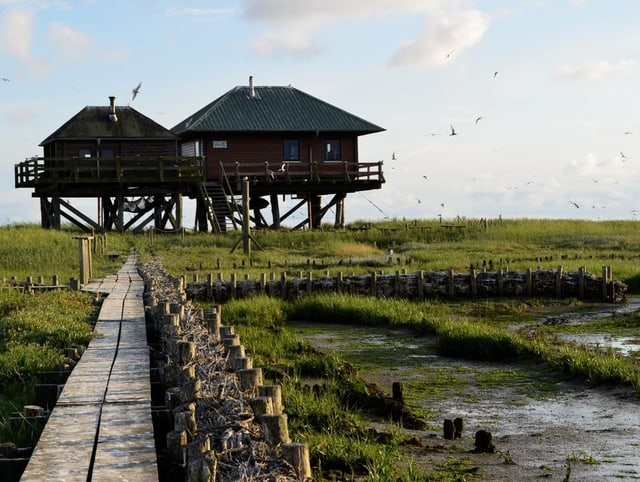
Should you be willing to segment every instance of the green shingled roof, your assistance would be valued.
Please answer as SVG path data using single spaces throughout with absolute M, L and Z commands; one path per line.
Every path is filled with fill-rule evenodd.
M 246 86 L 237 86 L 175 126 L 171 130 L 179 136 L 189 132 L 315 132 L 353 132 L 359 135 L 383 131 L 383 128 L 356 116 L 292 87 L 278 87 L 266 86 L 254 87 L 255 96 L 251 96 L 250 88 Z
M 175 134 L 129 106 L 116 106 L 117 123 L 108 119 L 111 112 L 110 106 L 87 106 L 70 119 L 53 133 L 41 142 L 41 146 L 59 139 L 73 140 L 90 139 L 176 139 Z

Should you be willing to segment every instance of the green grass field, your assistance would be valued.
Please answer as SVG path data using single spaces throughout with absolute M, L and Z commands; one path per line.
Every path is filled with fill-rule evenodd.
M 449 356 L 508 362 L 515 357 L 534 359 L 567 374 L 599 382 L 626 383 L 640 390 L 637 360 L 555 342 L 553 332 L 542 330 L 526 335 L 508 329 L 515 321 L 529 319 L 546 304 L 564 304 L 580 310 L 579 300 L 476 300 L 467 302 L 380 300 L 331 295 L 289 303 L 264 297 L 229 302 L 224 309 L 225 323 L 238 324 L 247 343 L 262 347 L 256 350 L 257 364 L 274 367 L 291 377 L 286 386 L 292 431 L 311 444 L 313 461 L 358 470 L 372 481 L 396 467 L 400 434 L 393 434 L 385 449 L 359 429 L 360 416 L 353 403 L 367 391 L 337 357 L 317 357 L 287 330 L 287 322 L 298 318 L 317 322 L 340 319 L 344 323 L 393 326 L 438 335 L 440 352 Z M 365 222 L 357 222 L 343 230 L 292 231 L 257 231 L 252 233 L 262 249 L 254 245 L 250 257 L 240 250 L 231 251 L 241 235 L 237 231 L 222 235 L 188 232 L 182 235 L 107 234 L 93 256 L 93 278 L 116 272 L 132 246 L 136 248 L 142 262 L 157 256 L 167 271 L 175 276 L 218 273 L 257 278 L 262 272 L 286 273 L 290 277 L 309 270 L 316 276 L 328 272 L 366 273 L 399 269 L 468 271 L 469 266 L 518 270 L 532 268 L 576 270 L 581 267 L 598 276 L 605 265 L 612 268 L 613 278 L 629 284 L 629 294 L 640 294 L 640 226 L 632 221 L 515 220 L 463 220 L 464 229 L 445 229 L 436 221 L 374 222 L 368 230 L 355 229 Z M 31 294 L 4 287 L 0 294 L 0 441 L 27 443 L 22 435 L 9 431 L 8 416 L 30 400 L 38 372 L 65 365 L 64 348 L 74 344 L 86 345 L 91 337 L 90 323 L 95 314 L 92 296 L 65 291 Z M 58 275 L 62 284 L 79 273 L 78 248 L 74 237 L 83 234 L 71 228 L 51 232 L 32 225 L 0 227 L 0 277 L 6 279 Z M 329 379 L 327 396 L 317 401 L 294 383 L 302 372 Z M 453 469 L 437 468 L 439 478 L 431 479 L 409 463 L 397 480 L 454 480 L 469 467 L 452 464 Z M 637 327 L 637 319 L 629 319 L 616 326 Z M 120 253 L 120 259 L 106 254 Z M 391 248 L 393 256 L 384 255 Z

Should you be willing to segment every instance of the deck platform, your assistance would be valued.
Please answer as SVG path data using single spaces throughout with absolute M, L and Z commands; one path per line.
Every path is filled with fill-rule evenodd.
M 146 336 L 143 297 L 144 284 L 136 269 L 136 255 L 132 252 L 118 274 L 84 286 L 85 290 L 106 293 L 95 328 L 98 336 L 92 340 L 69 377 L 49 418 L 20 481 L 111 481 L 126 480 L 132 482 L 158 481 L 158 473 L 152 419 L 149 368 L 149 352 Z

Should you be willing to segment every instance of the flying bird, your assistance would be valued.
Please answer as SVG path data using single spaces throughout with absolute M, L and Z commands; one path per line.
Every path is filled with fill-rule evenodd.
M 452 49 L 451 51 L 447 53 L 446 57 L 448 58 L 452 55 L 455 50 L 456 49 Z
M 476 124 L 482 119 L 484 118 L 481 116 L 479 117 L 477 117 L 475 121 L 475 125 Z
M 573 201 L 568 201 L 577 208 L 579 209 L 580 207 L 577 203 Z
M 623 152 L 620 152 L 621 158 L 625 160 L 628 159 L 627 156 L 624 155 Z
M 390 159 L 395 160 L 396 160 L 396 155 L 394 151 L 392 154 L 392 158 Z
M 626 131 L 625 130 L 624 135 L 630 135 L 633 133 L 630 131 Z
M 132 101 L 134 101 L 136 97 L 139 93 L 142 85 L 142 82 L 140 82 L 132 91 Z
M 498 74 L 498 71 L 495 71 L 493 75 L 494 79 Z
M 428 180 L 428 177 L 425 175 L 421 176 L 426 180 Z
M 457 135 L 457 134 L 453 126 L 451 125 L 450 124 L 451 131 L 450 136 L 452 136 Z
M 10 81 L 11 80 L 5 77 L 2 77 L 2 81 L 7 82 L 8 82 Z

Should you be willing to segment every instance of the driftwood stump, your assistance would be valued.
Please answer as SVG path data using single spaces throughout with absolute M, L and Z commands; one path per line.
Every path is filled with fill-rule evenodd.
M 478 430 L 475 435 L 475 452 L 482 453 L 495 453 L 495 447 L 492 441 L 492 435 L 490 432 L 483 430 Z

